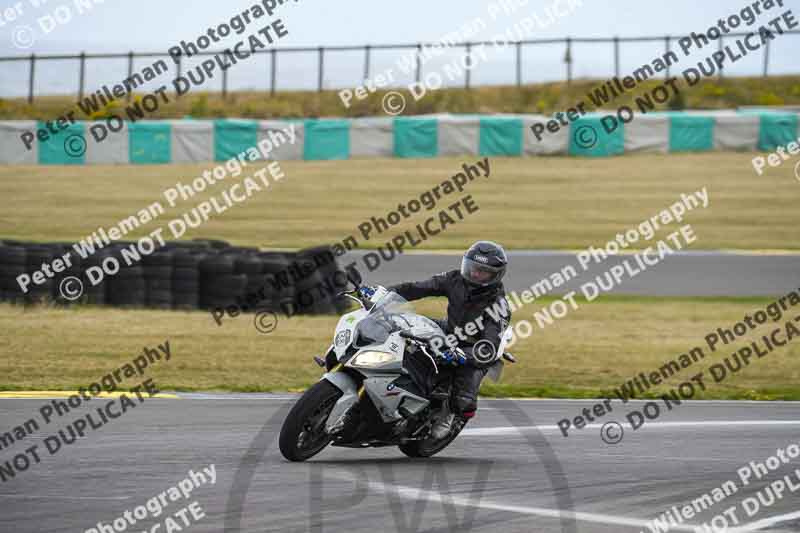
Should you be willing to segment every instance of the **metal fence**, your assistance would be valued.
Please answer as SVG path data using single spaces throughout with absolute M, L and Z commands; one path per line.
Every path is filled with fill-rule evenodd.
M 277 67 L 279 56 L 301 53 L 315 53 L 317 57 L 317 91 L 323 91 L 326 53 L 364 51 L 363 78 L 356 83 L 369 79 L 371 71 L 371 52 L 386 50 L 410 50 L 416 53 L 415 81 L 419 83 L 422 77 L 422 54 L 425 47 L 442 46 L 442 43 L 417 43 L 413 44 L 397 44 L 314 47 L 289 47 L 267 50 L 255 50 L 253 54 L 270 54 L 269 81 L 269 90 L 272 95 L 277 89 Z M 515 51 L 515 82 L 517 86 L 523 85 L 522 64 L 523 52 L 539 45 L 564 44 L 565 81 L 572 83 L 573 44 L 582 43 L 613 44 L 614 76 L 620 77 L 620 47 L 624 43 L 663 42 L 665 54 L 672 50 L 672 43 L 684 37 L 667 35 L 662 37 L 564 38 L 538 39 L 507 42 Z M 128 77 L 133 75 L 134 60 L 138 58 L 165 58 L 170 56 L 163 52 L 137 53 L 132 51 L 127 53 L 106 53 L 69 55 L 65 54 L 0 57 L 0 62 L 29 62 L 28 101 L 33 103 L 37 63 L 45 61 L 79 60 L 79 84 L 77 90 L 79 99 L 84 96 L 86 65 L 90 59 L 116 59 L 127 58 Z M 469 65 L 471 49 L 477 46 L 496 46 L 494 41 L 474 41 L 476 42 L 447 43 L 448 48 L 465 50 L 465 63 Z M 769 74 L 770 50 L 770 41 L 766 41 L 762 49 L 762 76 L 766 78 Z M 728 33 L 718 39 L 718 51 L 724 51 L 725 41 L 746 36 L 751 33 Z M 228 91 L 228 77 L 227 69 L 222 72 L 222 95 L 226 98 Z M 215 51 L 201 51 L 193 55 L 201 57 L 222 54 L 225 50 Z M 466 67 L 464 85 L 467 90 L 471 87 L 471 69 Z M 181 76 L 181 62 L 179 57 L 176 66 L 176 75 Z M 798 35 L 800 31 L 794 30 L 783 33 Z M 724 67 L 719 69 L 719 77 L 723 76 Z M 671 77 L 668 67 L 664 77 Z

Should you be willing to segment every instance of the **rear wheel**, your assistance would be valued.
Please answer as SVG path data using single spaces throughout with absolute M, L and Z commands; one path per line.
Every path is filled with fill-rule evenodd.
M 398 446 L 401 451 L 407 456 L 415 458 L 425 458 L 433 456 L 441 451 L 454 441 L 468 421 L 468 419 L 456 416 L 453 422 L 453 429 L 449 436 L 444 439 L 438 440 L 429 437 L 429 438 L 417 441 L 411 441 Z
M 312 457 L 324 449 L 331 440 L 325 429 L 325 424 L 333 407 L 343 393 L 328 381 L 323 379 L 315 384 L 304 393 L 290 411 L 281 429 L 279 440 L 279 447 L 283 456 L 290 461 L 304 461 Z

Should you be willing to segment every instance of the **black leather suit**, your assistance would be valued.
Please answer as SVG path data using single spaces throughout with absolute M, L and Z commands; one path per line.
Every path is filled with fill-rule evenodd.
M 505 293 L 502 283 L 485 288 L 472 285 L 466 282 L 457 269 L 436 275 L 426 281 L 401 283 L 388 289 L 411 301 L 426 297 L 443 296 L 448 298 L 447 317 L 445 321 L 438 321 L 446 334 L 455 334 L 458 327 L 462 336 L 458 338 L 458 345 L 467 355 L 468 361 L 466 365 L 450 368 L 454 374 L 452 404 L 455 413 L 471 415 L 477 407 L 478 388 L 487 371 L 486 367 L 477 361 L 473 354 L 473 348 L 480 340 L 489 340 L 495 352 L 500 343 L 501 335 L 509 323 L 511 317 L 510 310 L 504 301 Z M 464 328 L 470 322 L 475 324 L 477 328 L 475 335 L 468 335 Z M 496 320 L 487 312 L 487 308 L 495 310 Z

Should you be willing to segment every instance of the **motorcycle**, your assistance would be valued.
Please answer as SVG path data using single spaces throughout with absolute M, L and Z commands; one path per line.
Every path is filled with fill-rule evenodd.
M 449 435 L 436 440 L 430 433 L 435 422 L 450 414 L 449 401 L 453 373 L 447 371 L 438 346 L 444 346 L 445 333 L 435 321 L 414 312 L 413 306 L 398 294 L 379 287 L 369 299 L 361 294 L 361 276 L 352 269 L 347 278 L 356 289 L 339 293 L 357 302 L 361 307 L 340 317 L 332 343 L 324 358 L 314 357 L 315 362 L 327 370 L 323 377 L 302 395 L 289 412 L 280 432 L 279 447 L 283 456 L 290 461 L 304 461 L 318 454 L 328 445 L 355 448 L 396 446 L 408 457 L 430 457 L 446 448 L 459 434 L 469 420 L 456 415 Z M 490 365 L 486 376 L 495 381 L 499 380 L 505 361 L 515 362 L 514 357 L 503 350 L 512 335 L 509 327 L 504 333 L 495 359 Z

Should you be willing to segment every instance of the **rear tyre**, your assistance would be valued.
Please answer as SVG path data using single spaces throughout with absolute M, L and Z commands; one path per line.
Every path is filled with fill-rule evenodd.
M 441 440 L 437 440 L 430 438 L 418 441 L 411 441 L 397 446 L 406 456 L 414 458 L 424 458 L 431 457 L 443 450 L 451 443 L 455 440 L 468 421 L 468 419 L 456 416 L 453 422 L 453 429 L 449 436 Z
M 280 432 L 279 447 L 283 456 L 290 461 L 304 461 L 319 453 L 327 446 L 331 439 L 325 431 L 325 424 L 334 405 L 342 395 L 342 391 L 323 378 L 305 392 L 289 412 Z

